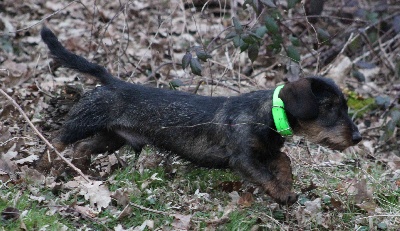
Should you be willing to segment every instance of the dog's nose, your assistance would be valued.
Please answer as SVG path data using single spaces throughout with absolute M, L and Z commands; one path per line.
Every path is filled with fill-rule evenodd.
M 362 140 L 361 134 L 358 132 L 353 132 L 352 137 L 352 141 L 354 145 L 358 143 Z

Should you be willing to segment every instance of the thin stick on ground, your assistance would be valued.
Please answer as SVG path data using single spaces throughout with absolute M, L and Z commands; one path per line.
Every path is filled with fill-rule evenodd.
M 60 154 L 48 140 L 40 133 L 30 120 L 26 114 L 23 110 L 16 102 L 16 101 L 5 92 L 1 89 L 0 88 L 0 93 L 6 97 L 20 113 L 24 118 L 29 125 L 33 130 L 39 137 L 40 139 L 44 141 L 47 146 L 53 151 L 67 164 L 80 175 L 88 182 L 91 182 L 82 172 L 79 168 L 75 167 L 73 164 Z
M 163 215 L 167 216 L 171 216 L 171 214 L 167 212 L 151 209 L 137 204 L 132 202 L 131 201 L 130 205 L 137 208 L 150 212 Z

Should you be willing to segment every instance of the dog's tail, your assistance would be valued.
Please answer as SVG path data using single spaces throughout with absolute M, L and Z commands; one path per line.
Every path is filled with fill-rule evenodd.
M 99 65 L 90 62 L 84 58 L 80 56 L 74 54 L 69 51 L 60 43 L 55 35 L 51 30 L 44 26 L 41 32 L 41 37 L 48 47 L 53 58 L 57 60 L 61 64 L 66 67 L 71 68 L 83 73 L 92 75 L 100 80 L 102 84 L 107 85 L 119 81 L 118 79 L 113 76 L 103 67 Z

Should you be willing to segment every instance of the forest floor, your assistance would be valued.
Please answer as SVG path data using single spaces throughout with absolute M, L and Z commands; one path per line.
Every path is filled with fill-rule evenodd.
M 0 89 L 12 98 L 18 106 L 3 94 L 0 95 L 0 230 L 267 230 L 400 230 L 400 136 L 398 132 L 400 124 L 400 2 L 373 0 L 326 1 L 323 6 L 303 4 L 298 1 L 205 1 L 123 0 L 119 1 L 3 0 L 0 4 Z M 291 159 L 294 177 L 294 191 L 300 194 L 299 201 L 290 207 L 277 205 L 261 188 L 242 181 L 239 176 L 228 170 L 204 169 L 146 146 L 137 159 L 128 146 L 114 153 L 93 156 L 90 167 L 90 183 L 74 171 L 43 170 L 36 163 L 43 158 L 49 158 L 49 147 L 37 134 L 51 140 L 60 128 L 70 108 L 84 93 L 96 87 L 96 79 L 53 65 L 47 48 L 40 38 L 40 31 L 43 25 L 49 26 L 68 49 L 106 67 L 113 75 L 130 82 L 211 96 L 231 96 L 257 90 L 271 89 L 280 83 L 311 75 L 319 75 L 331 78 L 340 86 L 348 100 L 350 114 L 363 136 L 361 143 L 342 152 L 334 151 L 296 136 L 288 138 L 283 149 Z M 267 33 L 255 39 L 256 55 L 253 46 L 236 48 L 235 42 L 226 38 L 229 33 L 258 29 L 268 29 Z M 181 69 L 182 60 L 189 48 L 194 55 L 199 47 L 212 56 L 206 62 L 195 63 L 195 68 Z M 254 9 L 261 9 L 261 5 L 244 7 L 244 2 L 266 3 L 262 13 L 257 15 Z M 17 107 L 25 113 L 38 132 L 34 131 Z M 305 12 L 315 12 L 316 16 L 306 19 Z M 237 19 L 243 29 L 232 23 L 233 16 Z M 68 150 L 62 153 L 70 160 Z M 201 75 L 195 75 L 197 69 L 201 69 Z M 128 165 L 123 168 L 120 159 Z

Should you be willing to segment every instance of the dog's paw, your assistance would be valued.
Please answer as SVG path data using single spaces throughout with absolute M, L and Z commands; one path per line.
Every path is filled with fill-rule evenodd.
M 267 193 L 269 195 L 278 203 L 282 205 L 290 205 L 294 204 L 297 200 L 298 199 L 298 195 L 291 190 L 292 188 L 292 181 L 282 182 L 276 180 L 274 181 L 269 181 L 268 183 L 264 184 L 263 185 L 263 186 Z
M 290 193 L 284 194 L 281 196 L 277 198 L 276 199 L 277 203 L 281 204 L 282 205 L 287 205 L 289 206 L 293 204 L 298 200 L 298 196 L 297 194 L 293 192 L 288 192 Z

